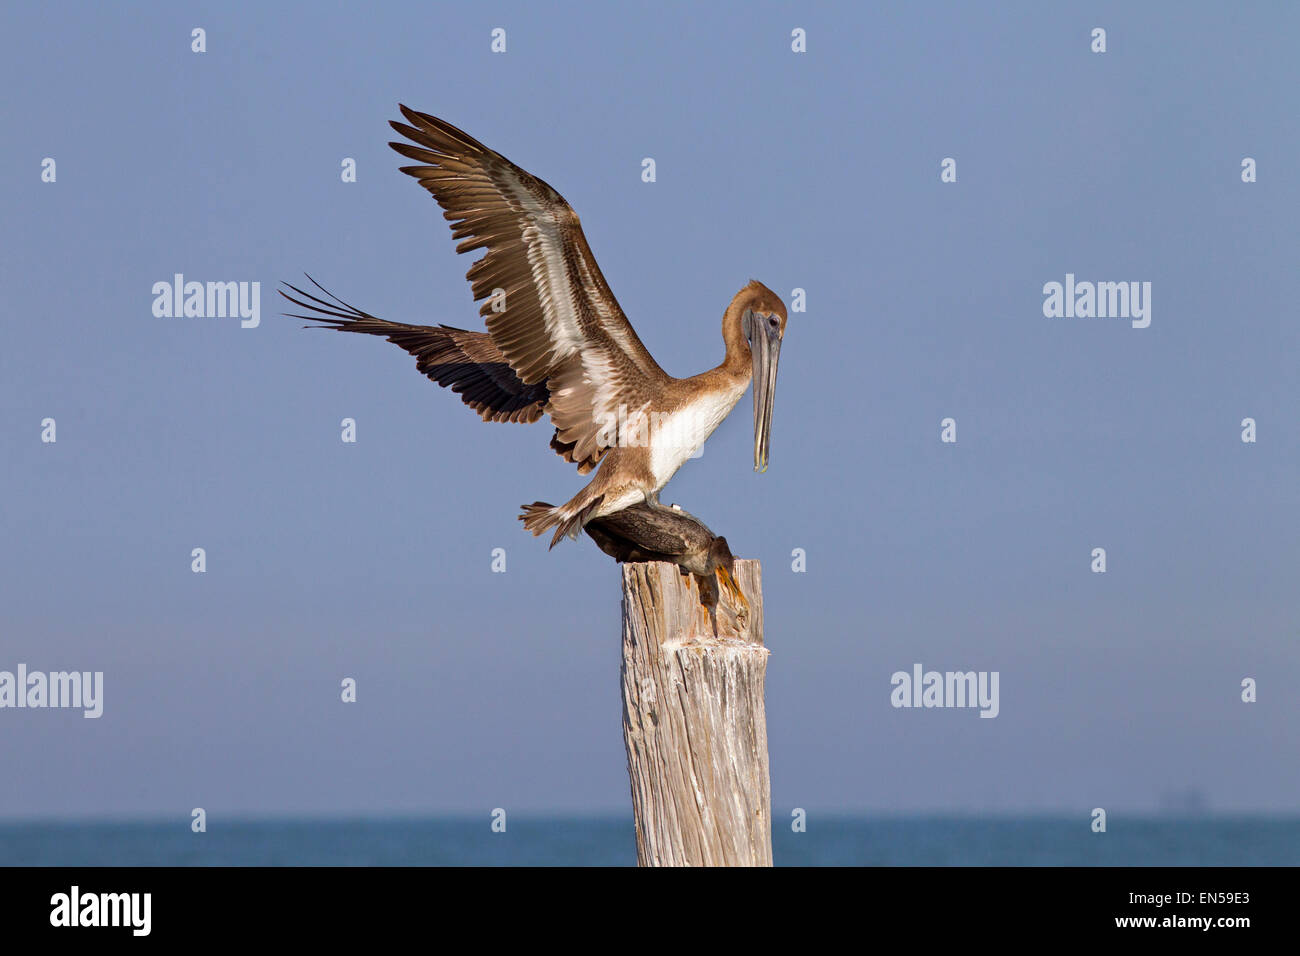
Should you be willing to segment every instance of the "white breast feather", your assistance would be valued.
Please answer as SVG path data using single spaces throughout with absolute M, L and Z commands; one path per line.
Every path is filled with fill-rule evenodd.
M 688 458 L 694 455 L 717 427 L 736 405 L 744 391 L 745 386 L 741 385 L 738 390 L 702 395 L 689 404 L 662 418 L 657 428 L 653 430 L 651 441 L 651 468 L 657 488 L 662 488 Z

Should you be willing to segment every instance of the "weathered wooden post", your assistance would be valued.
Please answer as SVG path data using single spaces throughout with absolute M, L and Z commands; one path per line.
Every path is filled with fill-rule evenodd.
M 636 829 L 639 865 L 772 865 L 769 767 L 764 704 L 764 682 L 768 651 L 763 645 L 763 614 L 760 563 L 755 560 L 736 560 L 734 577 L 751 605 L 750 614 L 738 616 L 725 591 L 713 614 L 701 606 L 698 581 L 669 562 L 623 564 L 623 656 L 622 677 L 624 728 Z

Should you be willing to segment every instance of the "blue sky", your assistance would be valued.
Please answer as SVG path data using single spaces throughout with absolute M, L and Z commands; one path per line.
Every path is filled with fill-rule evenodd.
M 1171 793 L 1197 790 L 1216 811 L 1294 811 L 1300 700 L 1296 270 L 1297 9 L 1291 4 L 851 5 L 493 5 L 7 5 L 0 15 L 0 201 L 8 236 L 0 270 L 8 308 L 0 354 L 0 668 L 104 671 L 104 715 L 0 709 L 0 816 L 446 812 L 627 810 L 620 720 L 618 571 L 588 540 L 548 550 L 516 521 L 520 503 L 566 500 L 585 482 L 547 448 L 550 428 L 483 424 L 389 343 L 314 331 L 276 315 L 275 284 L 309 272 L 350 302 L 391 320 L 481 327 L 441 212 L 386 146 L 399 101 L 450 120 L 556 187 L 576 209 L 605 275 L 644 342 L 669 373 L 691 375 L 721 360 L 720 314 L 747 279 L 807 293 L 807 312 L 791 314 L 778 382 L 769 473 L 753 474 L 748 398 L 664 491 L 764 565 L 773 806 L 880 812 L 1152 811 Z M 891 708 L 889 675 L 917 664 L 1000 672 L 1000 714 Z M 1082 280 L 1152 282 L 1152 323 L 1043 317 L 1043 286 L 1070 273 Z M 179 272 L 191 279 L 261 282 L 262 322 L 153 316 L 151 287 Z M 941 418 L 957 419 L 957 444 L 939 442 Z M 358 703 L 340 703 L 339 681 L 357 679 Z M 1240 702 L 1242 678 L 1259 680 L 1258 702 Z M 1107 53 L 1089 52 L 1092 28 L 1107 29 Z M 357 420 L 357 444 L 339 441 L 342 418 Z M 492 28 L 507 30 L 507 53 L 489 52 Z M 1093 547 L 1107 549 L 1107 573 L 1089 571 Z M 1242 418 L 1257 420 L 1258 442 L 1240 442 Z M 1242 157 L 1257 160 L 1258 182 L 1241 182 Z M 206 548 L 207 572 L 190 572 L 192 548 Z M 944 157 L 957 160 L 957 182 L 939 182 Z M 793 28 L 807 30 L 807 53 L 790 52 Z M 207 52 L 190 52 L 192 28 L 206 29 Z M 343 158 L 357 160 L 357 183 L 340 181 Z M 57 443 L 40 442 L 45 417 L 57 419 Z M 507 549 L 508 573 L 490 572 L 496 547 Z M 656 159 L 657 182 L 641 182 L 642 158 Z M 807 551 L 807 573 L 791 571 L 792 549 Z M 43 158 L 57 161 L 57 182 L 41 182 Z

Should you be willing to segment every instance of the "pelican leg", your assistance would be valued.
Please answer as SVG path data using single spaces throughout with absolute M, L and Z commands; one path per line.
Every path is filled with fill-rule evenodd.
M 691 513 L 680 507 L 679 505 L 674 504 L 669 506 L 669 510 L 670 510 L 677 514 L 685 517 L 699 524 L 704 527 L 706 527 L 703 522 Z
M 703 521 L 676 504 L 665 506 L 660 500 L 658 492 L 654 492 L 646 496 L 645 501 L 648 507 L 654 510 L 685 518 L 694 522 L 706 530 L 709 530 Z
M 648 507 L 655 511 L 673 513 L 678 513 L 671 508 L 662 504 L 659 498 L 659 493 L 656 491 L 650 493 L 645 496 L 645 501 Z

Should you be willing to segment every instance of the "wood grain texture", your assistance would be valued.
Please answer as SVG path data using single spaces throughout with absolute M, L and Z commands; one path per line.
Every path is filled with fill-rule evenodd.
M 764 701 L 764 684 L 768 651 L 763 645 L 763 612 L 759 561 L 736 560 L 735 577 L 751 605 L 751 613 L 738 616 L 725 596 L 714 613 L 701 606 L 697 581 L 668 562 L 623 564 L 623 669 L 624 726 L 640 865 L 772 866 L 770 784 Z

